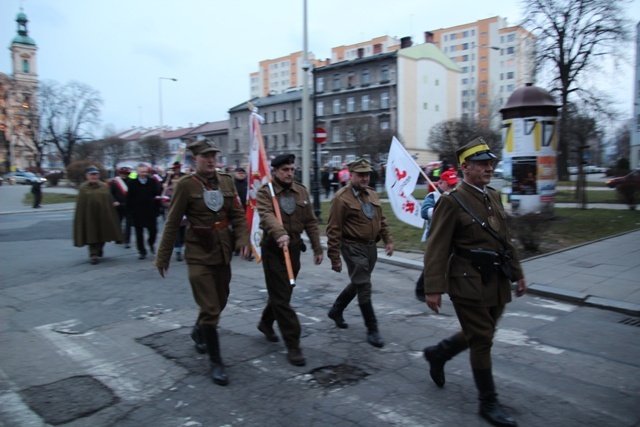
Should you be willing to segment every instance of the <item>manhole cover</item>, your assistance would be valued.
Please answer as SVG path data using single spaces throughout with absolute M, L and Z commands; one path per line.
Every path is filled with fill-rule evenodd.
M 49 424 L 54 425 L 63 424 L 92 414 L 117 402 L 117 398 L 107 387 L 97 380 L 89 376 L 77 376 L 58 381 L 53 383 L 32 387 L 22 391 L 23 398 L 30 408 Z
M 356 383 L 370 374 L 357 367 L 344 364 L 337 365 L 327 366 L 314 369 L 310 373 L 318 384 L 324 387 L 341 386 Z

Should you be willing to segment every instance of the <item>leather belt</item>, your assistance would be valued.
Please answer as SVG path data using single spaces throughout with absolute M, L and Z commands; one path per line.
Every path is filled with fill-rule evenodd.
M 351 244 L 367 246 L 374 246 L 378 243 L 377 242 L 374 238 L 374 240 L 370 240 L 352 239 L 348 238 L 350 239 L 344 239 L 344 243 Z
M 227 219 L 225 219 L 214 223 L 211 225 L 211 229 L 215 231 L 221 230 L 227 228 L 229 225 L 229 223 Z

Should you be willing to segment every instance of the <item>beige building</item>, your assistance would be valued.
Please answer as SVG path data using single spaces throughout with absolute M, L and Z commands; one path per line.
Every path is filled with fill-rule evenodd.
M 499 124 L 499 111 L 514 90 L 534 81 L 535 75 L 535 40 L 532 34 L 520 26 L 509 26 L 505 18 L 493 17 L 474 22 L 432 31 L 434 43 L 439 46 L 448 57 L 460 67 L 460 100 L 463 117 L 475 118 L 486 123 Z
M 10 47 L 12 63 L 11 75 L 0 73 L 0 169 L 5 172 L 35 168 L 38 160 L 34 140 L 38 134 L 39 119 L 37 99 L 38 82 L 37 65 L 37 48 L 35 42 L 28 34 L 27 26 L 28 20 L 26 14 L 21 11 L 16 17 L 17 27 L 17 34 L 12 41 Z

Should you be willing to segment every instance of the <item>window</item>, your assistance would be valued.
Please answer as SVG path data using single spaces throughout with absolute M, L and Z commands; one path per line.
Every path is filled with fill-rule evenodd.
M 288 148 L 288 135 L 286 134 L 282 134 L 283 142 L 282 148 Z
M 235 139 L 234 142 L 234 147 L 235 145 L 234 150 L 235 152 L 239 152 L 240 150 L 240 143 L 238 139 Z
M 507 79 L 513 79 L 514 77 L 514 72 L 507 72 Z
M 237 128 L 239 127 L 239 119 L 238 117 L 234 117 L 234 127 Z
M 22 65 L 22 69 L 23 73 L 30 73 L 29 64 L 28 60 L 24 59 L 23 60 Z
M 316 115 L 319 116 L 323 116 L 324 114 L 324 102 L 322 101 L 318 101 L 316 104 Z
M 350 126 L 350 127 L 347 128 L 346 135 L 346 139 L 348 142 L 352 142 L 356 140 L 354 129 L 354 128 Z
M 457 34 L 453 33 L 455 34 L 451 34 L 450 36 L 450 40 L 456 40 Z
M 340 114 L 340 100 L 338 99 L 334 99 L 333 102 L 333 108 L 332 113 L 335 114 Z
M 302 108 L 300 107 L 297 108 L 296 118 L 297 120 L 301 120 L 302 118 Z
M 285 109 L 283 111 L 282 109 L 283 117 L 283 121 L 288 121 L 289 119 L 288 115 L 288 111 L 289 110 Z
M 516 35 L 514 34 L 509 34 L 507 37 L 507 41 L 510 42 L 514 42 L 516 39 Z
M 316 80 L 316 92 L 324 92 L 324 77 L 318 77 Z
M 277 121 L 277 111 L 273 111 L 272 114 L 272 121 L 273 123 L 277 123 L 278 119 Z
M 439 110 L 439 105 L 436 105 L 435 107 L 435 111 L 438 112 Z
M 263 138 L 264 148 L 267 149 L 269 148 L 269 137 L 265 135 L 264 137 L 263 135 Z
M 388 130 L 390 128 L 389 121 L 388 121 L 385 120 L 380 122 L 380 129 L 383 130 Z
M 469 59 L 469 55 L 463 55 L 459 58 L 461 58 L 461 61 L 468 61 Z
M 507 54 L 514 54 L 515 52 L 515 47 L 511 46 L 513 47 L 509 47 L 505 50 L 507 50 Z
M 332 142 L 337 143 L 337 142 L 341 142 L 341 137 L 340 132 L 341 134 L 340 126 L 337 125 L 333 127 L 332 132 Z
M 338 74 L 334 74 L 333 79 L 333 84 L 332 89 L 335 90 L 339 90 L 340 88 L 340 75 Z
M 352 71 L 348 73 L 347 82 L 347 86 L 350 88 L 354 86 L 355 80 L 355 73 Z
M 390 80 L 389 75 L 389 66 L 387 65 L 385 65 L 381 67 L 381 80 L 382 82 L 386 82 Z
M 369 104 L 369 95 L 363 95 L 361 100 L 362 104 L 362 111 L 368 111 L 370 107 Z
M 362 72 L 362 82 L 361 80 L 362 85 L 368 85 L 370 82 L 370 78 L 369 69 L 363 69 Z
M 466 50 L 469 49 L 469 43 L 463 43 L 462 46 L 462 50 Z
M 278 139 L 277 135 L 272 136 L 273 140 L 272 148 L 275 150 L 278 148 Z
M 347 100 L 347 112 L 351 113 L 355 112 L 355 97 L 349 97 Z
M 463 78 L 461 82 L 464 85 L 468 84 L 469 79 L 467 78 Z
M 298 134 L 298 142 L 297 146 L 300 147 L 302 146 L 302 133 L 298 133 L 297 136 Z
M 381 108 L 385 108 L 383 109 L 389 108 L 389 94 L 388 92 L 385 92 L 381 93 Z

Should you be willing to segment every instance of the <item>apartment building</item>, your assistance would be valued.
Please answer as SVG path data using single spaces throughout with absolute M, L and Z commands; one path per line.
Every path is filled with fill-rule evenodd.
M 260 61 L 259 66 L 259 71 L 250 74 L 250 96 L 254 98 L 277 94 L 302 89 L 302 82 L 299 78 L 302 74 L 303 51 L 299 51 L 279 58 Z M 367 41 L 349 45 L 343 45 L 332 48 L 330 60 L 317 60 L 312 52 L 308 54 L 308 61 L 315 67 L 328 63 L 333 63 L 354 59 L 358 57 L 375 55 L 394 51 L 400 49 L 400 39 L 388 36 L 380 36 Z
M 528 83 L 534 83 L 535 75 L 535 39 L 531 33 L 519 26 L 509 26 L 506 19 L 499 17 L 492 17 L 471 23 L 430 31 L 433 35 L 432 41 L 441 48 L 446 55 L 460 67 L 460 105 L 463 116 L 494 124 L 499 123 L 500 119 L 499 111 L 514 90 Z

